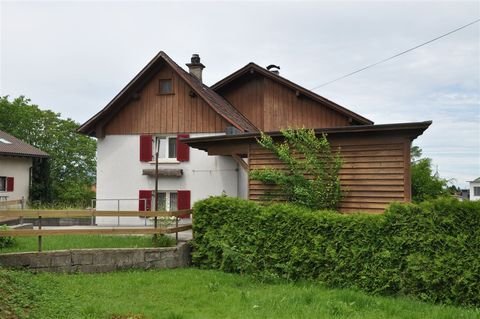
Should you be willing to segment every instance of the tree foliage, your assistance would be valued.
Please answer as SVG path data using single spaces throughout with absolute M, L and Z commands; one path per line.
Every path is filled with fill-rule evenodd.
M 96 162 L 96 140 L 76 133 L 79 124 L 71 119 L 61 119 L 60 114 L 49 110 L 41 110 L 37 105 L 31 104 L 29 99 L 22 96 L 9 101 L 8 96 L 0 97 L 0 129 L 48 153 L 50 157 L 47 163 L 40 161 L 35 161 L 35 166 L 33 172 L 33 183 L 31 191 L 31 200 L 53 201 L 61 201 L 67 204 L 88 204 L 92 194 L 89 187 L 95 182 Z
M 276 142 L 269 136 L 263 133 L 258 141 L 260 145 L 274 153 L 286 166 L 286 171 L 271 168 L 251 171 L 250 177 L 263 183 L 277 185 L 290 202 L 314 209 L 332 209 L 336 208 L 341 198 L 340 182 L 338 174 L 343 162 L 338 154 L 331 151 L 330 145 L 325 135 L 318 139 L 313 130 L 304 128 L 296 130 L 290 129 L 282 130 L 284 142 Z M 306 178 L 306 173 L 312 178 Z
M 437 173 L 433 173 L 432 169 L 431 158 L 422 158 L 422 150 L 417 146 L 413 146 L 411 149 L 411 173 L 412 195 L 413 202 L 420 202 L 436 198 L 447 195 L 449 193 L 447 189 L 447 180 L 440 178 Z

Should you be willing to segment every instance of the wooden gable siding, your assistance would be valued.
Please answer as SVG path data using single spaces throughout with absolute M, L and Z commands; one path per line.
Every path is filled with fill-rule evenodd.
M 235 85 L 229 86 L 217 93 L 221 95 L 240 112 L 254 125 L 261 130 L 264 130 L 264 116 L 263 107 L 264 101 L 263 94 L 263 88 L 264 82 L 262 77 L 251 75 L 247 80 L 237 81 Z
M 160 133 L 174 134 L 179 133 L 193 133 L 224 132 L 226 127 L 231 125 L 219 115 L 201 98 L 197 96 L 193 97 L 190 96 L 191 89 L 186 82 L 182 79 L 168 67 L 164 66 L 160 70 L 146 85 L 139 93 L 140 97 L 137 101 L 131 101 L 120 110 L 104 127 L 105 134 L 127 134 Z M 173 94 L 159 95 L 158 92 L 159 79 L 167 79 L 172 78 Z
M 361 211 L 376 213 L 382 213 L 389 203 L 396 201 L 401 202 L 407 202 L 411 201 L 410 182 L 410 140 L 406 138 L 381 138 L 372 137 L 363 139 L 353 138 L 345 138 L 330 140 L 332 147 L 338 149 L 343 160 L 343 164 L 340 174 L 341 187 L 344 195 L 339 207 L 340 211 L 347 213 Z M 272 153 L 257 144 L 250 144 L 249 165 L 250 170 L 259 169 L 269 167 L 284 169 L 285 167 Z M 268 200 L 269 194 L 273 194 L 276 199 L 282 199 L 272 186 L 265 185 L 258 181 L 249 180 L 249 199 L 256 201 Z
M 350 125 L 348 117 L 333 110 L 316 101 L 301 95 L 297 97 L 296 92 L 280 83 L 264 77 L 264 131 L 275 131 L 289 127 L 296 128 L 306 127 L 309 128 L 324 128 Z
M 277 131 L 287 127 L 298 128 L 304 127 L 313 128 L 324 128 L 350 125 L 348 117 L 320 103 L 302 95 L 296 97 L 296 92 L 282 84 L 267 78 L 254 75 L 250 75 L 233 83 L 225 88 L 220 89 L 218 93 L 221 95 L 235 107 L 258 128 L 263 131 Z

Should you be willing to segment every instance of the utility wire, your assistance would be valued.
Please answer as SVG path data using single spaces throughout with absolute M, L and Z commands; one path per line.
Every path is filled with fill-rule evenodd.
M 330 81 L 326 82 L 315 87 L 310 90 L 315 90 L 319 88 L 323 87 L 332 83 L 348 77 L 365 70 L 390 60 L 407 53 L 421 47 L 454 33 L 463 29 L 480 21 L 480 18 L 474 21 L 460 27 L 442 35 L 416 46 L 406 50 L 387 58 L 377 62 L 369 65 L 340 77 Z

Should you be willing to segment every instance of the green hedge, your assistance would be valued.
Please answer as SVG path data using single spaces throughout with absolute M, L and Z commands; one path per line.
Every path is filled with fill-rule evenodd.
M 303 279 L 318 280 L 334 287 L 355 287 L 372 293 L 409 295 L 427 301 L 470 306 L 480 306 L 480 202 L 463 202 L 447 199 L 438 200 L 417 205 L 409 204 L 392 204 L 384 215 L 355 214 L 346 215 L 325 211 L 312 211 L 289 205 L 275 205 L 264 207 L 248 201 L 225 197 L 213 197 L 196 203 L 194 207 L 194 244 L 193 263 L 199 267 L 219 269 L 230 272 L 247 273 L 267 278 Z

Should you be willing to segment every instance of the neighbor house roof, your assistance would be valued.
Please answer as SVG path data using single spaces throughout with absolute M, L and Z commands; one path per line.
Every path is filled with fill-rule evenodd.
M 24 142 L 17 138 L 5 132 L 0 130 L 0 155 L 5 156 L 35 157 L 43 158 L 44 157 L 48 157 L 48 154 L 33 146 L 29 144 Z
M 468 182 L 473 183 L 480 183 L 480 177 L 476 178 L 475 180 L 471 181 Z
M 330 108 L 351 118 L 360 124 L 370 125 L 374 123 L 374 122 L 356 113 L 351 111 L 344 107 L 317 94 L 293 82 L 252 62 L 241 68 L 210 87 L 214 90 L 218 92 L 218 91 L 227 86 L 234 81 L 252 72 L 257 73 L 274 81 L 282 84 L 301 94 Z
M 130 101 L 133 95 L 137 93 L 139 89 L 145 85 L 158 70 L 158 67 L 164 63 L 170 66 L 192 89 L 197 94 L 217 113 L 233 126 L 244 132 L 254 132 L 259 130 L 234 107 L 221 96 L 186 71 L 177 64 L 164 52 L 160 51 L 106 106 L 99 112 L 79 127 L 78 132 L 90 135 L 94 135 L 97 124 L 112 117 L 117 112 Z

